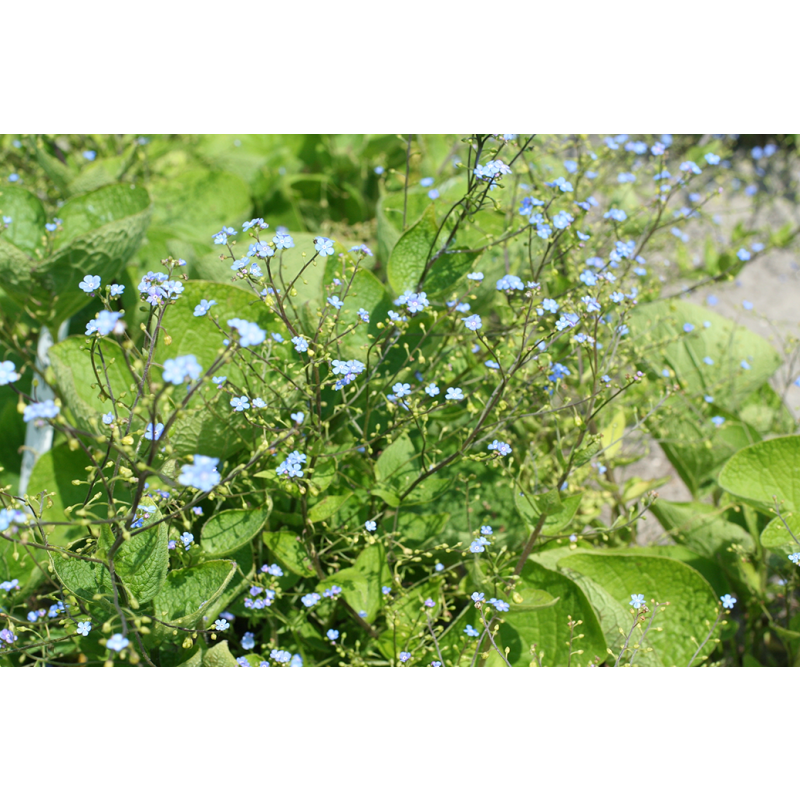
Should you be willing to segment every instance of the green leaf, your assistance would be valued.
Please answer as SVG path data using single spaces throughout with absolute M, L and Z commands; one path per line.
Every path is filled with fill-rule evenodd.
M 157 526 L 136 534 L 122 544 L 114 557 L 114 567 L 125 588 L 140 605 L 152 599 L 159 593 L 165 582 L 169 565 L 168 532 L 167 525 L 162 523 Z
M 381 587 L 385 585 L 391 585 L 391 573 L 386 562 L 384 544 L 376 543 L 365 548 L 359 555 L 352 567 L 340 571 L 320 582 L 317 589 L 320 593 L 334 585 L 341 586 L 346 602 L 357 612 L 367 611 L 366 621 L 372 623 L 381 607 L 382 596 Z
M 351 492 L 343 495 L 329 495 L 311 508 L 308 514 L 309 521 L 313 523 L 319 522 L 328 519 L 337 512 L 352 494 Z
M 208 519 L 203 526 L 200 544 L 204 552 L 214 556 L 228 555 L 239 549 L 250 541 L 261 532 L 269 517 L 272 507 L 271 499 L 267 505 L 257 509 L 239 510 L 225 510 Z
M 768 549 L 787 557 L 791 554 L 800 551 L 800 515 L 790 511 L 782 514 L 783 521 L 777 516 L 769 522 L 760 535 L 761 544 Z
M 213 603 L 222 593 L 236 572 L 236 563 L 229 561 L 207 561 L 198 566 L 170 571 L 165 584 L 153 601 L 156 619 L 184 627 L 194 627 L 201 619 L 205 613 L 203 607 Z
M 240 595 L 244 593 L 252 582 L 255 572 L 255 565 L 252 545 L 248 543 L 230 555 L 230 559 L 236 562 L 237 568 L 236 573 L 221 595 L 215 600 L 204 608 L 204 615 L 210 620 L 216 619 L 220 613 L 230 607 Z
M 649 508 L 666 531 L 677 541 L 694 551 L 709 558 L 714 558 L 719 555 L 727 556 L 727 549 L 733 544 L 739 545 L 747 552 L 752 553 L 756 547 L 749 533 L 738 525 L 725 519 L 722 510 L 704 503 L 675 503 L 660 499 Z
M 408 434 L 403 433 L 394 440 L 389 446 L 384 449 L 375 464 L 375 475 L 378 483 L 391 483 L 393 487 L 403 489 L 416 477 L 418 472 L 416 452 Z
M 518 492 L 514 492 L 514 503 L 520 515 L 527 525 L 530 531 L 534 530 L 542 513 L 549 513 L 541 531 L 541 536 L 552 536 L 558 533 L 569 525 L 577 512 L 582 498 L 580 494 L 568 496 L 557 501 L 553 495 L 554 490 L 543 495 L 527 494 L 523 496 Z M 551 512 L 544 512 L 548 509 L 556 509 Z
M 534 644 L 544 666 L 566 666 L 569 661 L 572 666 L 593 664 L 596 657 L 601 663 L 607 657 L 605 640 L 597 616 L 581 588 L 568 577 L 529 560 L 521 574 L 521 580 L 515 588 L 523 596 L 523 602 L 514 613 L 509 612 L 501 631 L 504 645 L 510 648 L 508 658 L 512 666 L 529 666 L 534 659 L 529 650 Z M 576 635 L 583 634 L 585 638 L 573 641 L 573 656 L 569 659 L 569 615 L 574 620 L 583 620 L 576 630 Z M 558 598 L 558 602 L 552 605 L 551 598 Z M 535 606 L 532 611 L 524 606 Z
M 297 575 L 308 577 L 315 575 L 314 570 L 307 552 L 305 548 L 295 532 L 288 530 L 279 530 L 277 531 L 265 531 L 262 538 L 264 543 L 281 564 Z
M 30 192 L 20 187 L 9 186 L 2 189 L 0 193 L 0 212 L 4 215 L 12 218 L 11 224 L 4 230 L 0 231 L 0 242 L 5 242 L 10 244 L 30 258 L 35 258 L 37 248 L 42 250 L 42 238 L 45 233 L 45 227 L 46 217 L 44 208 L 38 198 Z
M 50 559 L 57 576 L 66 589 L 84 600 L 93 601 L 96 595 L 101 595 L 109 601 L 113 595 L 113 591 L 109 570 L 101 564 L 84 560 L 73 556 L 64 556 L 51 552 Z
M 797 465 L 800 461 L 800 436 L 787 436 L 756 443 L 739 451 L 729 460 L 720 473 L 718 483 L 726 491 L 760 510 L 774 513 L 775 506 L 774 496 L 782 505 L 782 510 L 800 512 L 800 478 L 797 473 Z
M 178 238 L 211 242 L 213 234 L 223 225 L 238 225 L 250 215 L 252 204 L 248 184 L 239 177 L 230 173 L 206 170 L 201 168 L 182 171 L 178 180 L 164 178 L 153 183 L 151 189 L 154 201 L 154 224 L 169 229 Z M 244 234 L 239 237 L 240 242 L 249 242 L 248 235 Z
M 59 391 L 66 402 L 67 407 L 75 417 L 79 427 L 87 431 L 96 430 L 101 415 L 108 412 L 114 412 L 116 416 L 125 416 L 125 408 L 115 409 L 111 399 L 111 394 L 117 402 L 122 398 L 125 405 L 129 406 L 135 394 L 134 378 L 128 369 L 121 348 L 115 341 L 105 338 L 96 344 L 94 359 L 105 399 L 100 398 L 101 393 L 90 355 L 90 347 L 86 345 L 86 337 L 74 336 L 55 344 L 49 349 L 49 355 Z
M 85 467 L 90 465 L 90 461 L 82 450 L 71 450 L 66 442 L 43 454 L 37 461 L 32 472 L 26 494 L 33 499 L 43 491 L 54 493 L 50 499 L 51 507 L 45 506 L 45 518 L 49 521 L 69 521 L 64 509 L 73 506 L 82 507 L 86 499 L 87 486 L 72 486 L 72 479 L 86 480 Z M 51 544 L 62 545 L 75 536 L 75 530 L 61 526 L 55 526 L 47 538 Z
M 236 660 L 229 650 L 229 646 L 227 641 L 222 641 L 209 649 L 202 658 L 202 666 L 219 668 L 224 667 L 238 667 Z
M 633 593 L 643 593 L 648 604 L 652 598 L 658 603 L 669 602 L 671 606 L 658 614 L 657 622 L 651 629 L 645 644 L 654 648 L 654 654 L 660 664 L 666 666 L 686 666 L 716 618 L 719 608 L 716 596 L 710 585 L 697 571 L 678 561 L 653 555 L 628 555 L 595 551 L 577 553 L 558 560 L 559 568 L 568 569 L 586 576 L 602 587 L 618 603 L 625 609 Z M 713 643 L 708 643 L 703 651 L 706 655 L 714 649 Z M 629 660 L 630 654 L 622 662 Z
M 425 269 L 429 256 L 433 258 L 444 242 L 444 236 L 436 243 L 437 234 L 439 227 L 435 213 L 434 206 L 430 204 L 419 220 L 399 238 L 391 253 L 387 267 L 387 277 L 394 292 L 399 295 L 406 291 L 415 291 Z M 445 291 L 469 271 L 476 258 L 475 253 L 449 253 L 439 257 L 428 270 L 422 288 L 427 292 L 434 295 Z
M 635 309 L 630 325 L 634 338 L 663 344 L 663 350 L 648 348 L 648 353 L 664 352 L 663 359 L 659 358 L 650 367 L 659 374 L 664 366 L 671 367 L 689 393 L 695 395 L 712 394 L 720 407 L 735 409 L 748 396 L 768 380 L 781 363 L 781 357 L 773 347 L 763 338 L 709 310 L 689 302 L 674 300 L 643 304 Z M 685 323 L 691 323 L 695 328 L 687 334 L 683 329 Z M 739 364 L 746 359 L 752 368 L 745 370 Z M 704 364 L 703 359 L 708 356 L 715 362 L 711 365 Z M 711 322 L 710 327 L 704 327 L 704 322 Z
M 38 281 L 51 298 L 47 314 L 57 323 L 69 317 L 89 303 L 91 298 L 77 286 L 86 274 L 99 275 L 103 283 L 114 278 L 126 264 L 136 251 L 144 235 L 150 217 L 150 199 L 144 188 L 127 185 L 112 185 L 68 200 L 58 212 L 63 221 L 63 229 L 54 241 L 58 249 L 35 269 Z
M 437 539 L 443 531 L 450 517 L 450 513 L 430 514 L 403 513 L 399 521 L 397 537 L 405 546 L 420 549 L 428 549 L 441 542 Z

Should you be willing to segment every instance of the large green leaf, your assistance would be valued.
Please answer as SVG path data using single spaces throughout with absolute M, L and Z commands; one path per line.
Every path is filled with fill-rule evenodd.
M 230 667 L 238 667 L 236 660 L 229 650 L 229 646 L 227 641 L 222 641 L 209 649 L 202 657 L 202 666 L 219 668 Z
M 309 521 L 313 523 L 320 522 L 330 518 L 341 508 L 351 495 L 351 493 L 340 495 L 328 495 L 310 509 L 308 516 Z
M 707 309 L 685 301 L 671 300 L 644 304 L 637 307 L 630 323 L 631 330 L 640 343 L 652 342 L 653 368 L 659 374 L 664 365 L 672 368 L 689 393 L 695 395 L 712 394 L 715 398 L 715 403 L 724 408 L 736 409 L 741 402 L 767 381 L 781 363 L 781 357 L 769 343 L 761 337 Z M 715 362 L 709 366 L 702 360 L 708 356 Z M 745 360 L 750 364 L 750 369 L 743 369 L 740 364 Z M 688 323 L 694 329 L 686 333 L 683 326 Z
M 153 219 L 154 224 L 170 230 L 175 237 L 211 243 L 213 235 L 224 225 L 238 225 L 250 215 L 251 207 L 250 191 L 247 183 L 237 176 L 229 173 L 202 169 L 189 169 L 181 173 L 178 179 L 165 179 L 154 181 L 151 189 L 155 205 Z M 238 237 L 240 242 L 250 241 L 245 234 Z
M 169 539 L 167 524 L 161 523 L 155 527 L 133 534 L 129 540 L 123 542 L 116 553 L 114 559 L 115 570 L 129 594 L 140 605 L 154 598 L 160 591 L 166 579 L 169 563 L 168 543 Z M 160 519 L 160 513 L 156 512 L 157 516 L 150 520 Z
M 669 602 L 671 606 L 659 613 L 657 622 L 648 635 L 646 646 L 651 646 L 660 664 L 667 666 L 687 666 L 700 643 L 706 636 L 718 613 L 719 605 L 711 586 L 699 573 L 682 562 L 657 556 L 629 555 L 596 551 L 577 553 L 558 560 L 559 568 L 571 570 L 586 576 L 599 585 L 624 608 L 628 605 L 632 594 L 644 594 L 646 601 Z M 709 643 L 703 651 L 706 655 L 713 650 L 714 645 Z
M 20 187 L 10 186 L 4 188 L 0 194 L 0 212 L 3 216 L 11 217 L 12 221 L 5 230 L 0 229 L 0 242 L 5 242 L 10 244 L 30 258 L 35 258 L 37 249 L 42 250 L 42 238 L 45 233 L 45 226 L 46 218 L 44 209 L 38 198 L 30 192 Z
M 672 535 L 674 539 L 700 554 L 710 558 L 726 554 L 728 548 L 733 544 L 739 545 L 747 552 L 753 552 L 754 544 L 751 535 L 740 526 L 727 520 L 723 515 L 723 510 L 704 503 L 676 503 L 659 499 L 650 509 L 666 531 Z
M 796 468 L 800 460 L 800 436 L 787 436 L 756 443 L 741 450 L 729 460 L 720 473 L 718 482 L 723 489 L 761 510 L 774 513 L 776 499 L 783 504 L 781 509 L 800 513 L 800 477 Z
M 50 558 L 56 574 L 66 589 L 84 600 L 93 601 L 98 594 L 109 601 L 113 594 L 110 574 L 107 568 L 101 564 L 84 560 L 76 557 L 66 556 L 51 552 Z
M 403 433 L 384 449 L 375 464 L 375 473 L 377 482 L 388 487 L 398 494 L 408 487 L 418 474 L 417 454 L 408 434 Z
M 83 336 L 74 336 L 51 346 L 49 355 L 59 391 L 80 427 L 87 431 L 95 430 L 91 420 L 97 425 L 102 414 L 116 411 L 116 416 L 123 416 L 127 413 L 123 405 L 115 409 L 111 397 L 129 407 L 135 394 L 134 379 L 127 367 L 121 348 L 115 341 L 105 338 L 96 344 L 94 359 L 97 372 L 93 368 L 90 347 Z M 105 399 L 101 399 L 101 391 L 98 384 L 102 387 Z
M 436 242 L 439 227 L 433 204 L 425 210 L 420 219 L 400 237 L 391 253 L 387 267 L 387 277 L 392 288 L 397 295 L 407 291 L 415 291 L 422 276 L 429 258 L 433 258 L 444 242 L 443 236 Z M 445 291 L 469 271 L 476 258 L 475 253 L 448 253 L 439 257 L 428 270 L 422 288 L 427 292 L 434 295 Z
M 582 498 L 581 494 L 572 495 L 561 499 L 559 504 L 552 511 L 548 511 L 548 506 L 542 495 L 523 494 L 515 492 L 514 499 L 517 510 L 531 532 L 535 528 L 542 513 L 548 513 L 541 531 L 542 536 L 551 536 L 558 533 L 569 525 L 576 514 Z
M 357 612 L 366 611 L 366 620 L 372 623 L 380 610 L 382 597 L 381 586 L 391 585 L 391 574 L 386 561 L 385 549 L 380 542 L 363 549 L 352 567 L 340 571 L 320 582 L 317 590 L 321 592 L 335 585 L 342 587 L 345 600 Z
M 63 230 L 55 239 L 56 250 L 36 268 L 36 278 L 50 298 L 47 314 L 56 323 L 67 318 L 85 306 L 92 299 L 77 286 L 85 275 L 99 275 L 102 282 L 113 279 L 137 250 L 148 225 L 150 213 L 150 197 L 143 188 L 126 185 L 111 185 L 71 199 L 58 211 L 63 221 Z M 46 315 L 43 308 L 39 316 Z
M 281 564 L 297 575 L 308 577 L 314 575 L 314 570 L 305 548 L 295 532 L 288 530 L 279 530 L 277 531 L 265 531 L 262 538 L 266 546 L 278 560 Z
M 523 604 L 511 604 L 510 611 L 505 614 L 506 621 L 501 628 L 503 646 L 511 648 L 507 658 L 513 666 L 529 666 L 533 658 L 530 647 L 534 644 L 544 666 L 566 666 L 568 662 L 573 666 L 593 664 L 597 658 L 601 663 L 607 656 L 605 639 L 597 616 L 582 589 L 570 578 L 533 561 L 527 561 L 515 590 L 522 595 Z M 576 629 L 576 635 L 583 634 L 583 639 L 573 641 L 573 656 L 569 656 L 569 616 L 574 620 L 581 620 L 582 624 Z M 542 595 L 559 599 L 553 603 Z
M 244 510 L 239 509 L 223 511 L 207 520 L 202 529 L 201 546 L 205 552 L 215 556 L 228 555 L 239 549 L 253 539 L 263 528 L 269 516 L 272 506 L 271 500 L 266 506 L 260 508 Z
M 760 535 L 761 545 L 772 551 L 787 556 L 800 551 L 800 515 L 790 511 L 781 515 L 783 519 L 776 517 L 769 522 Z
M 156 618 L 182 627 L 194 627 L 205 614 L 204 607 L 213 603 L 221 595 L 236 572 L 236 564 L 230 561 L 218 560 L 206 562 L 198 566 L 182 569 L 173 570 L 169 573 L 165 584 L 153 601 Z

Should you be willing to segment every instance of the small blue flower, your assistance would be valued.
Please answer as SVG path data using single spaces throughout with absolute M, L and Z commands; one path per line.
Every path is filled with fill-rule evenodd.
M 164 368 L 162 374 L 162 378 L 166 383 L 170 383 L 177 386 L 182 385 L 187 378 L 191 382 L 199 379 L 202 373 L 202 368 L 194 355 L 187 355 L 183 356 L 179 356 L 173 359 L 167 359 L 164 363 Z
M 474 314 L 461 320 L 465 323 L 466 328 L 473 331 L 476 331 L 482 327 L 482 321 L 480 315 Z
M 308 342 L 304 337 L 300 336 L 296 336 L 292 338 L 292 342 L 295 346 L 295 350 L 300 353 L 308 351 Z
M 164 424 L 160 423 L 156 423 L 154 431 L 153 422 L 148 423 L 144 434 L 144 438 L 151 441 L 155 440 L 159 440 L 164 428 Z
M 643 594 L 632 594 L 630 599 L 629 605 L 633 606 L 637 610 L 645 604 L 645 599 Z
M 724 609 L 732 609 L 737 601 L 735 597 L 731 596 L 729 593 L 720 597 Z
M 393 385 L 392 390 L 396 395 L 399 398 L 410 395 L 411 393 L 411 389 L 410 384 L 406 383 L 401 383 L 399 382 Z
M 745 360 L 740 361 L 740 366 L 743 370 L 747 370 L 751 369 L 751 365 Z
M 480 635 L 479 631 L 478 631 L 470 625 L 468 624 L 464 630 L 465 633 L 470 637 L 479 637 Z
M 124 292 L 125 286 L 118 284 L 111 284 L 109 287 L 109 292 L 111 297 L 121 296 Z
M 365 529 L 370 532 L 371 532 L 375 531 L 377 527 L 377 523 L 375 521 L 369 520 L 365 523 Z
M 707 356 L 703 358 L 703 362 L 707 365 L 709 365 L 709 366 L 714 364 L 714 360 L 711 357 Z
M 217 304 L 217 301 L 213 300 L 208 300 L 202 299 L 198 305 L 196 305 L 193 314 L 194 317 L 204 316 L 212 306 Z
M 253 649 L 255 646 L 255 642 L 254 633 L 247 631 L 243 636 L 241 640 L 241 645 L 243 649 Z
M 434 397 L 440 393 L 440 390 L 436 384 L 437 383 L 431 383 L 425 388 L 425 392 L 431 397 Z
M 320 601 L 321 597 L 318 593 L 312 592 L 301 597 L 301 601 L 304 606 L 308 608 L 312 607 Z
M 423 187 L 428 187 L 432 186 L 434 182 L 434 178 L 430 177 L 426 177 L 421 179 L 420 184 Z
M 185 551 L 189 550 L 194 540 L 194 536 L 189 532 L 183 532 L 179 538 L 181 542 L 184 546 Z
M 301 425 L 305 418 L 304 412 L 300 411 L 300 412 L 293 413 L 289 416 L 297 425 Z
M 129 640 L 119 633 L 116 633 L 109 638 L 106 644 L 106 648 L 119 652 L 124 649 L 130 644 Z
M 224 619 L 220 618 L 215 621 L 214 626 L 217 631 L 225 631 L 229 629 L 230 625 L 228 621 Z
M 276 247 L 276 249 L 289 249 L 295 246 L 292 236 L 287 233 L 278 232 L 272 240 Z
M 201 455 L 194 455 L 193 465 L 183 465 L 178 480 L 181 485 L 189 486 L 203 492 L 210 492 L 221 480 L 219 473 L 216 468 L 220 459 Z
M 467 274 L 467 277 L 469 280 L 478 281 L 478 282 L 483 280 L 484 276 L 482 272 L 475 272 Z
M 738 257 L 740 261 L 745 262 L 751 260 L 751 255 L 749 251 L 745 248 L 741 248 L 737 253 L 737 257 Z
M 390 594 L 391 592 L 391 587 L 387 586 L 382 586 L 382 594 L 385 596 Z
M 369 312 L 362 308 L 360 308 L 358 312 L 358 316 L 363 322 L 368 323 L 370 320 Z
M 79 288 L 88 294 L 91 294 L 99 288 L 101 284 L 101 278 L 97 275 L 94 276 L 86 275 L 83 280 L 78 284 Z
M 475 591 L 471 595 L 471 599 L 474 603 L 483 602 L 485 598 L 484 593 Z
M 618 222 L 622 222 L 627 219 L 627 215 L 624 210 L 618 209 L 613 208 L 604 214 L 604 218 L 613 220 Z
M 411 657 L 411 653 L 407 651 L 401 651 L 399 654 L 399 659 L 402 663 L 406 663 Z
M 688 333 L 694 330 L 694 326 L 692 323 L 686 322 L 683 326 L 683 331 L 687 333 Z
M 793 553 L 788 556 L 789 560 L 793 562 L 792 563 L 796 565 L 800 565 L 800 552 L 795 552 L 797 553 Z
M 704 157 L 706 161 L 709 165 L 717 165 L 720 161 L 720 157 L 712 153 L 707 153 Z
M 315 248 L 320 255 L 325 256 L 333 255 L 335 241 L 325 237 L 318 237 L 314 240 Z
M 718 415 L 711 418 L 711 422 L 717 427 L 719 427 L 725 422 L 725 418 L 721 416 Z
M 328 302 L 337 310 L 343 308 L 343 301 L 340 300 L 338 296 L 327 297 Z
M 241 397 L 235 397 L 230 400 L 230 404 L 236 412 L 241 412 L 245 410 L 250 408 L 249 398 L 243 394 Z
M 15 371 L 15 365 L 10 361 L 0 362 L 0 386 L 9 384 L 19 380 L 20 374 Z
M 329 629 L 326 634 L 327 638 L 331 641 L 335 641 L 339 638 L 340 634 L 338 630 L 334 629 Z
M 88 636 L 92 629 L 92 625 L 91 621 L 82 621 L 77 624 L 77 633 L 85 637 Z
M 463 400 L 464 398 L 463 391 L 459 388 L 454 388 L 452 387 L 447 389 L 446 395 L 445 399 L 450 400 Z
M 512 451 L 511 445 L 496 439 L 486 447 L 487 449 L 497 451 L 499 455 L 504 456 L 509 455 Z

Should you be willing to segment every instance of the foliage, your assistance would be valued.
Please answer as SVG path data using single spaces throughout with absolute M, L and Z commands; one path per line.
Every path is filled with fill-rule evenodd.
M 792 227 L 764 232 L 738 225 L 724 236 L 712 212 L 720 187 L 739 189 L 747 169 L 726 138 L 490 136 L 252 136 L 234 137 L 5 137 L 0 163 L 13 178 L 0 191 L 3 352 L 0 367 L 3 487 L 0 514 L 0 665 L 206 666 L 666 666 L 800 663 L 800 619 L 795 598 L 800 545 L 800 486 L 793 470 L 800 439 L 774 381 L 784 356 L 764 339 L 690 300 L 695 289 L 732 278 L 746 261 L 794 244 Z M 619 476 L 636 458 L 626 443 L 635 431 L 656 440 L 694 498 L 689 504 L 657 499 L 657 482 Z M 19 492 L 23 421 L 53 427 L 55 439 Z M 636 526 L 649 510 L 669 535 L 668 545 L 643 545 Z M 36 359 L 40 333 L 69 320 L 70 335 Z M 56 401 L 38 399 L 46 384 Z

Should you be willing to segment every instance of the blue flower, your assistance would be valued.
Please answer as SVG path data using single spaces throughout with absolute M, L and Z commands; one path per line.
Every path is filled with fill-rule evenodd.
M 466 328 L 473 331 L 476 331 L 482 327 L 482 321 L 480 315 L 474 314 L 461 320 L 465 323 Z
M 704 396 L 704 401 L 707 403 L 713 403 L 714 399 L 713 396 L 707 394 L 707 395 Z
M 294 336 L 291 341 L 295 345 L 296 352 L 306 352 L 308 349 L 308 342 L 304 337 L 300 336 Z
M 372 532 L 376 530 L 377 526 L 376 522 L 371 520 L 369 520 L 365 523 L 365 527 L 367 531 Z
M 629 605 L 633 606 L 637 610 L 645 604 L 645 599 L 643 594 L 632 594 L 630 599 Z
M 254 633 L 247 631 L 243 636 L 240 643 L 243 649 L 253 649 L 255 646 L 255 642 Z
M 320 255 L 325 256 L 333 255 L 335 240 L 324 237 L 317 237 L 314 241 L 315 248 Z
M 613 220 L 618 222 L 622 222 L 627 219 L 627 215 L 624 210 L 618 209 L 613 208 L 604 214 L 604 218 Z
M 407 651 L 401 651 L 399 654 L 399 659 L 402 663 L 406 663 L 411 657 L 411 653 Z
M 340 634 L 338 630 L 334 629 L 329 629 L 326 634 L 327 638 L 331 641 L 335 641 L 339 638 Z
M 144 439 L 152 441 L 160 439 L 162 433 L 164 428 L 164 423 L 156 423 L 155 430 L 152 422 L 148 423 L 144 435 Z
M 573 160 L 565 160 L 563 163 L 564 168 L 569 174 L 573 174 L 577 172 L 578 166 L 577 162 Z
M 741 248 L 737 253 L 737 257 L 744 262 L 751 260 L 751 255 L 749 251 L 745 248 Z
M 485 366 L 490 369 L 495 370 L 500 370 L 500 364 L 494 360 L 490 359 L 485 361 Z
M 680 170 L 684 172 L 690 172 L 697 175 L 701 174 L 702 170 L 692 161 L 686 161 L 680 164 Z
M 694 330 L 694 326 L 692 323 L 686 322 L 683 326 L 683 331 L 687 333 L 688 333 Z
M 432 177 L 426 177 L 421 179 L 420 184 L 423 187 L 428 187 L 432 186 L 434 182 L 434 178 Z
M 624 173 L 619 173 L 617 179 L 619 183 L 632 183 L 636 181 L 636 177 L 633 173 L 627 172 L 622 172 Z
M 113 284 L 109 286 L 109 292 L 111 297 L 121 296 L 124 292 L 125 286 L 118 284 Z
M 571 313 L 562 314 L 556 324 L 556 329 L 559 331 L 569 328 L 575 327 L 579 322 L 580 318 L 577 314 Z
M 230 626 L 228 621 L 222 618 L 220 618 L 215 621 L 214 626 L 217 631 L 223 631 L 228 630 Z
M 244 223 L 242 227 L 243 232 L 245 232 L 251 228 L 256 227 L 263 230 L 269 228 L 269 224 L 264 222 L 263 218 L 256 218 Z
M 56 405 L 53 400 L 47 400 L 42 402 L 32 403 L 25 408 L 23 414 L 23 421 L 26 422 L 39 419 L 52 419 L 59 415 L 59 409 Z
M 474 272 L 468 274 L 467 277 L 470 280 L 477 281 L 481 281 L 485 278 L 482 272 Z
M 244 348 L 254 346 L 263 343 L 266 337 L 266 332 L 255 323 L 236 318 L 228 321 L 229 327 L 235 328 L 239 334 L 239 345 Z
M 440 195 L 439 190 L 435 188 L 433 188 L 427 193 L 429 198 L 432 200 L 438 199 Z
M 711 418 L 711 422 L 717 427 L 719 427 L 725 422 L 725 418 L 717 415 Z
M 175 385 L 181 385 L 187 378 L 191 381 L 198 380 L 202 372 L 202 368 L 194 355 L 186 355 L 184 356 L 179 356 L 174 359 L 167 359 L 164 363 L 164 369 L 162 375 L 162 379 L 166 382 Z
M 399 399 L 405 396 L 410 395 L 411 391 L 410 384 L 406 383 L 401 383 L 399 382 L 393 385 L 392 390 Z
M 359 318 L 365 323 L 369 323 L 370 319 L 369 312 L 363 308 L 359 308 L 358 313 Z
M 788 556 L 789 560 L 793 562 L 792 563 L 796 565 L 800 565 L 800 552 L 795 552 L 797 553 L 793 553 Z
M 0 362 L 0 386 L 9 384 L 19 380 L 20 374 L 15 371 L 15 365 L 10 361 Z
M 321 597 L 318 593 L 312 592 L 301 597 L 301 601 L 304 606 L 308 608 L 312 607 L 320 601 Z
M 270 657 L 274 660 L 280 663 L 287 663 L 291 660 L 292 656 L 290 652 L 283 650 L 276 649 L 272 649 L 270 653 Z
M 499 455 L 504 456 L 508 455 L 513 451 L 510 445 L 504 442 L 495 439 L 494 441 L 487 446 L 487 449 L 497 451 Z
M 425 388 L 425 392 L 431 397 L 434 397 L 440 393 L 440 390 L 436 384 L 437 383 L 431 383 Z
M 523 283 L 519 277 L 512 275 L 505 275 L 496 282 L 496 289 L 499 291 L 511 291 L 518 290 L 522 291 L 525 288 Z
M 574 221 L 574 217 L 565 211 L 559 211 L 553 218 L 553 225 L 558 229 L 564 229 L 570 225 Z
M 213 300 L 208 300 L 202 299 L 198 305 L 196 305 L 193 314 L 194 317 L 204 316 L 212 306 L 217 304 L 217 301 Z
M 595 313 L 601 311 L 601 307 L 598 301 L 590 296 L 583 296 L 581 299 L 586 306 L 589 313 Z
M 484 601 L 485 597 L 484 593 L 475 591 L 471 595 L 471 600 L 475 603 Z
M 194 455 L 193 465 L 182 465 L 181 473 L 178 477 L 178 482 L 182 485 L 191 487 L 203 492 L 209 492 L 222 480 L 216 468 L 220 459 L 201 455 Z
M 83 280 L 78 284 L 79 288 L 88 294 L 91 294 L 99 288 L 101 284 L 101 278 L 97 275 L 94 276 L 86 275 Z
M 92 629 L 92 625 L 91 621 L 82 621 L 77 624 L 77 633 L 85 637 L 89 634 Z
M 497 612 L 507 612 L 509 609 L 509 604 L 506 602 L 495 598 L 491 598 L 488 602 L 489 604 L 493 605 Z
M 272 240 L 278 250 L 283 249 L 289 249 L 295 246 L 292 236 L 287 233 L 278 232 Z
M 230 404 L 236 412 L 241 412 L 245 410 L 250 408 L 249 398 L 243 394 L 241 397 L 235 397 L 230 400 Z
M 562 379 L 571 374 L 568 368 L 559 363 L 554 363 L 552 366 L 552 370 L 549 374 L 549 379 L 554 381 Z
M 452 387 L 447 389 L 446 395 L 445 399 L 450 400 L 463 400 L 464 398 L 463 391 L 459 388 L 454 388 Z
M 124 649 L 130 644 L 129 640 L 119 633 L 116 633 L 109 638 L 106 644 L 106 648 L 119 652 Z
M 720 597 L 724 609 L 732 609 L 737 601 L 735 597 L 731 596 L 729 593 Z
M 185 551 L 189 550 L 194 540 L 194 536 L 189 532 L 183 532 L 179 538 L 182 544 L 184 545 Z
M 337 310 L 343 308 L 343 301 L 340 300 L 338 296 L 327 297 L 328 302 Z
M 740 361 L 740 366 L 743 370 L 747 370 L 751 369 L 751 365 L 745 360 Z

